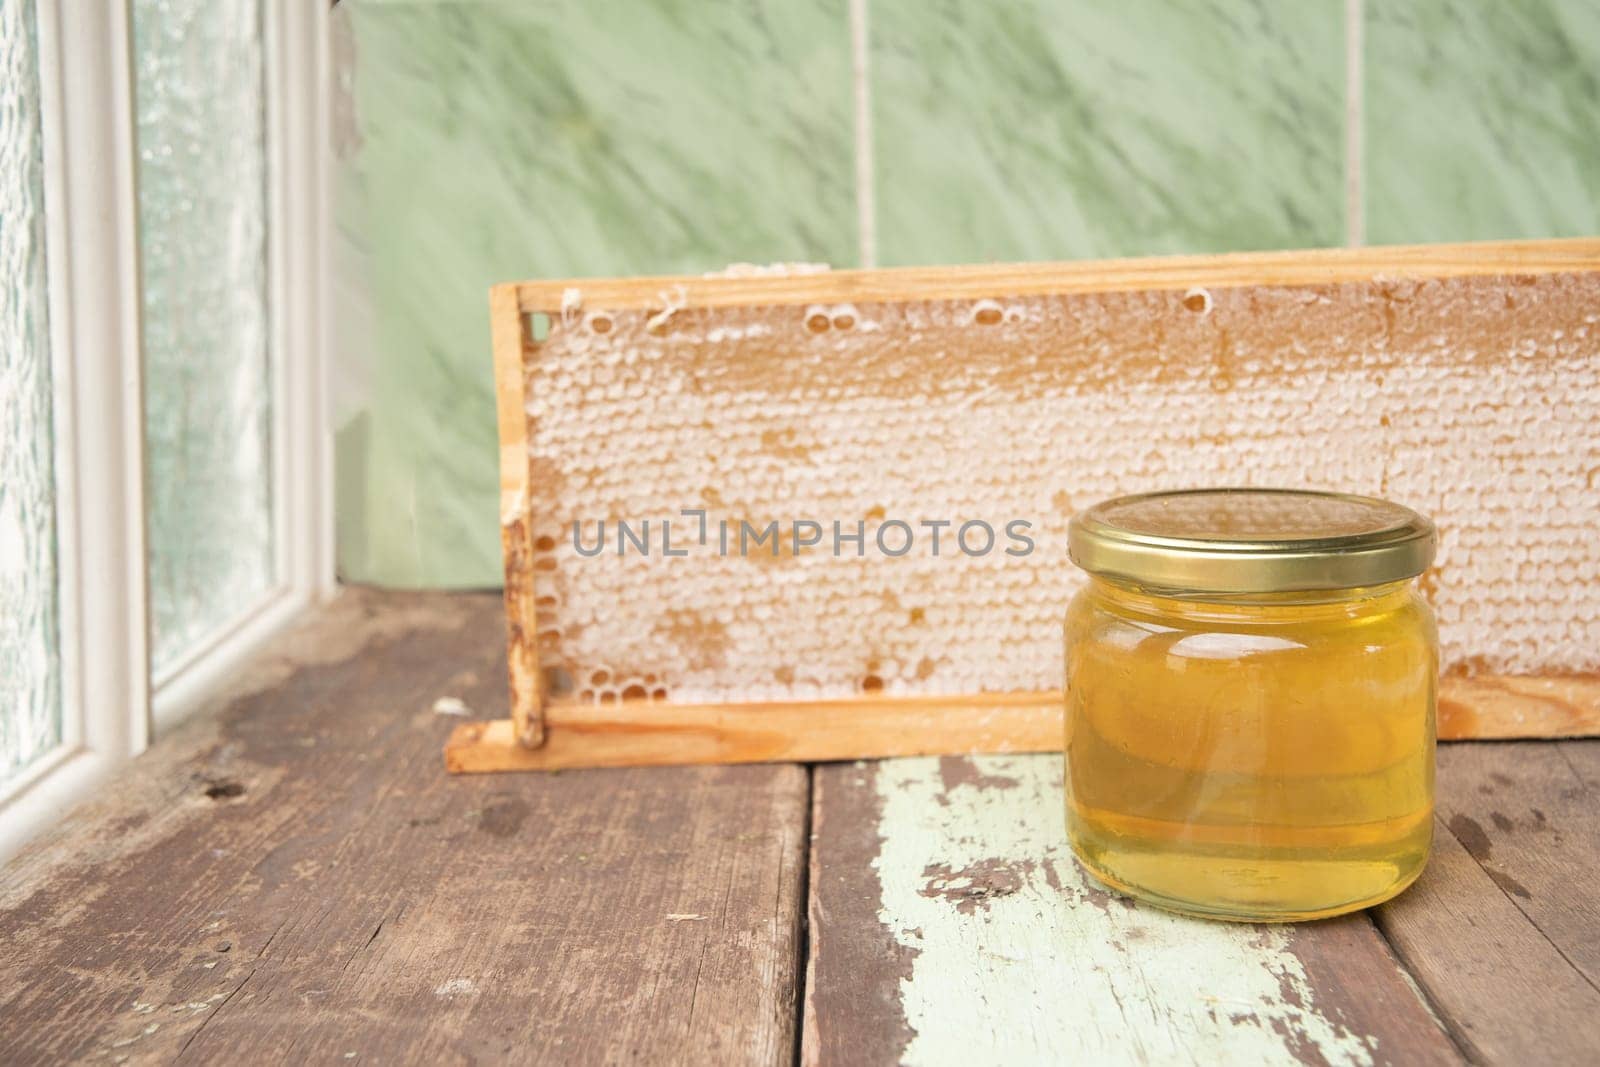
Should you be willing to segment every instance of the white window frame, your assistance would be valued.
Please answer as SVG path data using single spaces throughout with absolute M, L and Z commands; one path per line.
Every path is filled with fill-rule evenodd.
M 271 317 L 272 477 L 277 579 L 270 593 L 153 685 L 149 661 L 136 152 L 129 4 L 36 0 L 53 406 L 62 742 L 0 786 L 0 862 L 148 745 L 152 735 L 203 705 L 220 684 L 300 611 L 334 592 L 331 437 L 325 367 L 332 333 L 325 318 L 330 213 L 327 93 L 330 78 L 327 11 L 318 4 L 263 2 L 268 168 L 268 298 Z
M 259 598 L 153 679 L 154 727 L 163 732 L 203 706 L 247 659 L 305 608 L 335 591 L 332 495 L 332 441 L 326 370 L 331 335 L 325 319 L 329 227 L 331 222 L 329 161 L 329 12 L 317 4 L 262 1 L 266 105 L 268 358 L 271 388 L 271 489 L 274 529 L 275 581 Z
M 37 36 L 44 165 L 49 332 L 53 398 L 62 743 L 6 783 L 0 810 L 0 855 L 5 855 L 147 744 L 142 444 L 137 308 L 134 197 L 126 17 L 115 5 L 74 5 L 69 35 L 64 0 L 36 0 Z

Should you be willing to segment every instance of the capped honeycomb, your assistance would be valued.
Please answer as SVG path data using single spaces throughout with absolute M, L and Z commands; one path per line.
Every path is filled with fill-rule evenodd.
M 573 288 L 525 356 L 531 524 L 540 657 L 549 697 L 581 701 L 747 702 L 841 698 L 868 692 L 921 695 L 1044 690 L 1062 685 L 1062 611 L 1083 578 L 1066 557 L 1066 525 L 1075 510 L 1120 493 L 1212 485 L 1313 487 L 1389 497 L 1433 517 L 1441 532 L 1437 563 L 1421 584 L 1437 610 L 1446 669 L 1503 673 L 1596 672 L 1600 656 L 1600 274 L 1559 274 L 906 302 L 632 310 L 593 306 Z M 778 540 L 749 543 L 777 521 Z M 662 522 L 671 523 L 671 556 L 663 554 Z M 938 555 L 925 522 L 942 523 Z M 1032 551 L 1006 531 L 1019 520 Z

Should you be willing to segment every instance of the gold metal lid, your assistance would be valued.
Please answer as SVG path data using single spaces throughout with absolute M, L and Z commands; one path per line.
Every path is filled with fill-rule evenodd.
M 1433 560 L 1437 537 L 1432 522 L 1412 510 L 1381 499 L 1334 493 L 1280 489 L 1219 488 L 1142 494 L 1102 502 L 1073 517 L 1069 525 L 1068 554 L 1077 565 L 1095 575 L 1128 581 L 1150 588 L 1213 593 L 1260 593 L 1293 590 L 1358 588 L 1403 580 L 1419 575 Z

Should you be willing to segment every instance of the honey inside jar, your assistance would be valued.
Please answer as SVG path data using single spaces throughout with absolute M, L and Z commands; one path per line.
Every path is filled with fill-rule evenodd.
M 1240 920 L 1294 920 L 1337 914 L 1386 900 L 1412 882 L 1426 862 L 1431 841 L 1436 647 L 1433 617 L 1409 581 L 1432 559 L 1433 527 L 1410 511 L 1382 501 L 1299 492 L 1216 490 L 1115 500 L 1073 521 L 1073 555 L 1093 576 L 1066 615 L 1066 768 L 1068 833 L 1075 852 L 1092 875 L 1120 890 L 1176 910 Z

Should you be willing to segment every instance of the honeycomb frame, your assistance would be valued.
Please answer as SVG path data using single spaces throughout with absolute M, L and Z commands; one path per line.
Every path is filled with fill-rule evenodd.
M 491 296 L 501 457 L 501 500 L 512 720 L 462 726 L 446 751 L 453 770 L 638 763 L 840 758 L 950 751 L 1024 751 L 1058 747 L 1059 616 L 1075 580 L 1062 537 L 1071 510 L 1118 493 L 1199 484 L 1299 484 L 1392 496 L 1439 520 L 1441 557 L 1422 583 L 1439 613 L 1447 671 L 1441 687 L 1441 736 L 1571 736 L 1600 728 L 1600 436 L 1588 431 L 1600 418 L 1600 241 L 1577 240 L 1252 254 L 1082 263 L 534 282 L 497 286 Z M 667 520 L 698 509 L 704 521 L 843 521 L 881 530 L 896 519 L 1031 519 L 1038 556 L 842 557 L 794 543 L 771 553 L 626 556 L 628 545 L 585 559 L 568 522 Z

